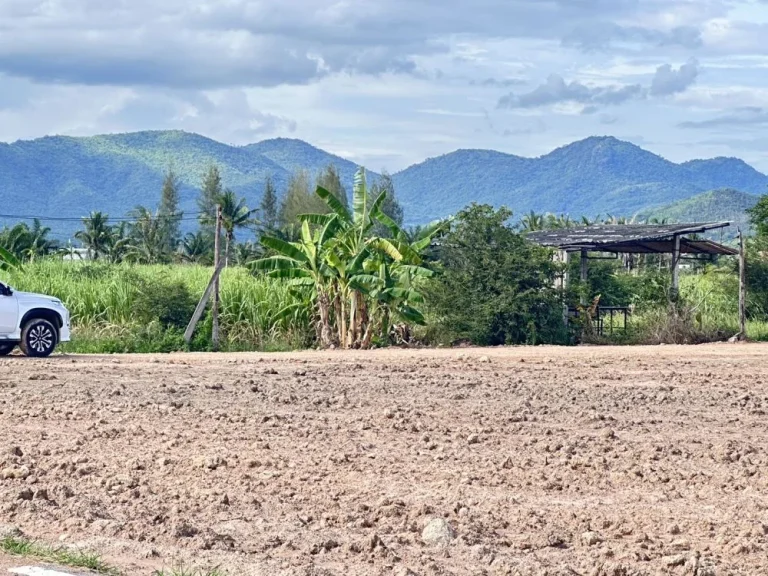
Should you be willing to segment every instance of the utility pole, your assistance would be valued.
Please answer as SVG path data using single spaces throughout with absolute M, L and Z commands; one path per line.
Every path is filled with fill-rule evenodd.
M 214 351 L 218 351 L 220 344 L 220 329 L 219 320 L 220 298 L 220 287 L 219 276 L 216 276 L 214 283 L 214 297 L 212 314 L 213 318 L 212 335 L 212 343 Z M 220 242 L 222 223 L 222 210 L 221 205 L 217 205 L 216 210 L 216 219 L 214 249 L 215 254 L 214 263 L 214 269 L 218 270 L 220 266 Z

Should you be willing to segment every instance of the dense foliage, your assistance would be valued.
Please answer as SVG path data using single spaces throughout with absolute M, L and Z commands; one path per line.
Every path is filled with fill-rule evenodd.
M 414 323 L 423 323 L 423 314 L 415 307 L 424 300 L 417 287 L 417 280 L 433 275 L 424 262 L 424 255 L 434 235 L 442 229 L 439 223 L 421 231 L 417 238 L 412 238 L 382 209 L 387 197 L 386 191 L 377 191 L 375 197 L 369 193 L 364 168 L 356 174 L 351 209 L 341 200 L 339 190 L 331 191 L 321 186 L 317 186 L 314 204 L 322 211 L 296 215 L 301 223 L 299 239 L 291 242 L 275 236 L 264 236 L 261 243 L 275 254 L 252 263 L 252 269 L 267 271 L 271 277 L 287 280 L 297 293 L 303 295 L 312 313 L 318 342 L 324 347 L 368 348 L 377 343 L 389 343 L 393 319 Z M 375 235 L 376 224 L 384 225 L 390 231 L 390 239 Z M 300 201 L 307 204 L 306 192 L 302 190 Z
M 476 344 L 488 345 L 554 342 L 565 342 L 562 303 L 554 285 L 558 270 L 551 257 L 551 252 L 531 243 L 507 224 L 512 214 L 506 209 L 495 210 L 489 206 L 474 205 L 458 214 L 449 233 L 441 240 L 438 254 L 441 265 L 441 273 L 429 289 L 428 298 L 439 338 L 451 340 L 465 338 Z

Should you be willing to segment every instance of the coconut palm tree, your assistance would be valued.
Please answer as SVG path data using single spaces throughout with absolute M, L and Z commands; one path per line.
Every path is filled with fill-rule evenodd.
M 521 219 L 521 226 L 523 231 L 530 232 L 543 230 L 545 227 L 545 215 L 537 213 L 532 210 Z
M 245 198 L 238 198 L 232 190 L 226 190 L 223 194 L 218 197 L 218 202 L 221 208 L 222 216 L 222 226 L 225 236 L 225 265 L 229 265 L 230 247 L 235 243 L 235 232 L 239 229 L 246 228 L 256 223 L 255 222 L 254 216 L 258 210 L 252 210 L 247 206 Z
M 108 215 L 101 212 L 93 212 L 87 217 L 82 219 L 84 228 L 76 233 L 75 237 L 83 246 L 88 252 L 89 257 L 94 260 L 97 260 L 108 252 L 110 240 L 111 232 Z
M 166 228 L 163 219 L 143 206 L 139 206 L 130 214 L 135 220 L 130 226 L 130 243 L 125 256 L 134 262 L 144 264 L 156 264 L 168 261 Z
M 214 244 L 212 236 L 202 231 L 195 233 L 189 233 L 182 239 L 180 247 L 180 257 L 183 262 L 202 264 L 211 264 L 213 260 L 213 256 Z

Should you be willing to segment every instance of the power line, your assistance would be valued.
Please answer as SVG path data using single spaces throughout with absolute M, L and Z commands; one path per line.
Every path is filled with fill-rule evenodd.
M 16 215 L 0 214 L 0 219 L 13 220 L 20 221 L 25 220 L 56 221 L 61 222 L 76 222 L 81 223 L 89 218 L 88 216 L 82 217 L 64 217 L 44 216 Z M 188 221 L 197 220 L 200 215 L 205 214 L 202 212 L 179 212 L 179 213 L 164 215 L 153 215 L 154 218 L 170 219 L 171 217 L 180 221 Z M 135 222 L 139 219 L 135 216 L 123 215 L 125 216 L 115 217 L 105 216 L 106 222 Z

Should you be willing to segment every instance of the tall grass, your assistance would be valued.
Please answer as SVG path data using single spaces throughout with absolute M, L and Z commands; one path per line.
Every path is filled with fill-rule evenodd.
M 658 341 L 686 341 L 690 343 L 725 339 L 739 333 L 738 301 L 739 280 L 732 268 L 724 267 L 710 266 L 695 273 L 680 275 L 680 293 L 683 311 L 680 316 L 671 315 L 665 307 L 643 307 L 641 302 L 638 312 L 632 321 L 635 329 L 633 335 L 637 341 L 652 343 Z M 748 307 L 754 312 L 747 322 L 747 339 L 755 341 L 768 341 L 768 324 L 763 313 L 752 306 L 748 294 Z
M 182 334 L 183 326 L 160 326 L 157 322 L 142 320 L 145 311 L 137 310 L 137 303 L 143 301 L 141 292 L 160 285 L 184 287 L 195 303 L 201 297 L 210 279 L 212 269 L 194 265 L 140 266 L 42 260 L 26 265 L 21 271 L 7 272 L 4 279 L 17 290 L 52 295 L 61 299 L 71 312 L 74 331 L 74 341 L 69 350 L 93 352 L 132 351 L 163 351 L 183 347 Z M 283 282 L 264 277 L 254 277 L 242 268 L 230 267 L 223 272 L 221 280 L 221 322 L 227 349 L 283 349 L 306 345 L 310 339 L 309 309 L 300 308 L 290 315 L 279 315 L 282 310 L 298 301 Z M 208 314 L 199 325 L 194 347 L 201 349 L 209 348 L 211 320 Z

